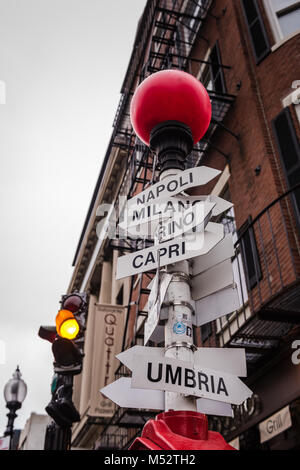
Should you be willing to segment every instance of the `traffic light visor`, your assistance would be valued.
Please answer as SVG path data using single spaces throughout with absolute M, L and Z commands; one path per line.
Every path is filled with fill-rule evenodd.
M 70 311 L 66 310 L 60 310 L 57 315 L 56 318 L 56 328 L 58 335 L 62 337 L 63 338 L 69 339 L 71 340 L 76 338 L 79 332 L 80 327 L 77 321 L 74 316 Z

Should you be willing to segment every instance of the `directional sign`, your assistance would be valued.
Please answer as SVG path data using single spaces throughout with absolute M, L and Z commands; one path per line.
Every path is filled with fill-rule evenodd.
M 225 288 L 199 300 L 195 301 L 195 317 L 192 318 L 195 319 L 194 324 L 197 326 L 201 326 L 207 323 L 215 320 L 225 315 L 227 315 L 237 310 L 240 306 L 240 302 L 237 289 L 236 284 L 230 286 Z
M 198 348 L 194 353 L 194 364 L 202 365 L 206 368 L 222 371 L 231 374 L 236 375 L 239 377 L 247 377 L 247 369 L 245 349 L 241 348 L 215 348 L 205 347 L 203 348 Z
M 233 410 L 231 406 L 231 404 L 209 399 L 208 399 L 201 398 L 196 400 L 197 407 L 197 411 L 204 414 L 209 415 L 232 417 L 233 417 Z
M 142 371 L 142 367 L 140 370 L 140 358 L 143 362 L 147 361 L 152 364 L 158 364 L 157 370 L 159 375 L 165 373 L 165 381 L 171 382 L 172 386 L 180 383 L 184 388 L 186 380 L 188 387 L 188 393 L 190 396 L 193 383 L 192 376 L 194 371 L 205 374 L 210 378 L 206 381 L 205 375 L 200 375 L 201 383 L 205 390 L 210 387 L 216 389 L 214 380 L 217 380 L 217 371 L 223 371 L 219 374 L 219 378 L 224 378 L 225 388 L 229 380 L 233 381 L 238 380 L 236 376 L 246 376 L 246 361 L 245 350 L 240 348 L 199 348 L 195 351 L 192 363 L 188 363 L 171 359 L 165 358 L 165 352 L 164 348 L 135 346 L 117 355 L 117 358 L 131 371 L 136 371 L 137 375 Z M 101 390 L 102 393 L 122 407 L 153 409 L 164 409 L 164 391 L 160 389 L 150 391 L 144 388 L 130 388 L 135 385 L 131 383 L 131 378 L 124 378 L 118 380 Z M 208 398 L 199 398 L 197 401 L 197 408 L 199 412 L 222 416 L 232 416 L 232 410 L 230 404 L 219 398 L 216 400 Z M 240 382 L 242 389 L 241 394 L 247 395 L 252 393 Z M 160 370 L 159 364 L 165 365 L 165 370 Z M 223 384 L 221 380 L 219 393 L 221 394 Z M 189 368 L 186 373 L 185 366 Z M 214 375 L 209 376 L 208 371 Z M 201 369 L 204 364 L 206 369 Z M 155 371 L 151 369 L 151 374 Z M 153 378 L 157 380 L 159 376 Z
M 213 208 L 212 215 L 213 217 L 217 216 L 230 209 L 233 205 L 232 203 L 217 196 L 213 195 L 209 195 L 207 196 L 190 196 L 186 197 L 180 196 L 179 199 L 187 201 L 190 201 L 190 204 L 194 204 L 198 201 L 203 201 L 210 202 L 215 204 L 215 207 Z
M 112 383 L 100 390 L 101 393 L 121 407 L 124 408 L 147 409 L 152 410 L 165 410 L 165 395 L 163 391 L 159 390 L 153 390 L 137 389 L 131 388 L 131 378 L 123 377 Z M 231 405 L 213 400 L 201 398 L 196 401 L 198 412 L 210 415 L 228 416 L 232 417 L 232 410 Z
M 184 211 L 191 208 L 200 202 L 205 202 L 214 204 L 212 212 L 212 216 L 217 216 L 231 208 L 234 204 L 216 196 L 210 195 L 208 196 L 176 196 L 163 199 L 146 206 L 142 205 L 138 206 L 133 210 L 132 206 L 130 211 L 125 206 L 124 220 L 118 224 L 120 228 L 127 230 L 130 234 L 132 230 L 135 233 L 142 233 L 145 231 L 145 227 L 148 227 L 148 223 L 152 223 L 161 218 L 163 220 L 174 216 L 174 214 L 180 214 Z M 133 229 L 133 227 L 139 227 L 137 228 Z
M 200 202 L 183 212 L 175 213 L 173 217 L 162 223 L 158 227 L 156 233 L 160 240 L 162 242 L 178 236 L 182 234 L 189 231 L 197 226 L 199 229 L 199 231 L 204 229 L 211 217 L 213 208 L 215 205 L 214 203 L 206 202 Z
M 192 278 L 191 293 L 193 300 L 198 300 L 207 296 L 215 292 L 225 288 L 232 285 L 234 281 L 231 261 L 230 259 L 222 262 L 214 266 L 200 274 Z
M 158 390 L 135 389 L 131 388 L 131 378 L 123 377 L 105 387 L 100 390 L 101 393 L 121 407 L 126 408 L 138 408 L 145 409 L 164 410 L 164 393 Z
M 241 348 L 214 348 L 207 347 L 203 348 L 197 348 L 193 356 L 193 364 L 207 368 L 221 371 L 241 377 L 246 376 L 246 360 L 245 349 Z M 152 358 L 160 359 L 165 356 L 165 348 L 138 346 L 138 345 L 120 353 L 116 356 L 128 369 L 132 371 L 134 367 L 134 358 L 139 357 L 143 355 Z
M 232 234 L 230 233 L 225 236 L 223 240 L 212 249 L 208 254 L 199 256 L 192 259 L 192 266 L 191 273 L 193 277 L 224 261 L 230 259 L 235 255 L 234 250 Z
M 197 365 L 192 366 L 190 363 L 169 358 L 164 357 L 159 359 L 142 355 L 143 356 L 135 356 L 134 360 L 131 383 L 133 388 L 159 390 L 181 393 L 188 395 L 192 395 L 238 405 L 252 395 L 251 390 L 236 376 L 222 372 L 204 368 Z
M 220 171 L 208 167 L 202 166 L 200 167 L 196 167 L 179 172 L 178 174 L 167 177 L 161 181 L 153 185 L 149 188 L 135 196 L 128 201 L 128 208 L 129 213 L 134 209 L 141 206 L 147 207 L 146 206 L 166 197 L 173 196 L 192 187 L 204 185 L 221 173 Z
M 207 225 L 204 232 L 197 233 L 193 233 L 193 240 L 190 241 L 186 236 L 176 238 L 173 240 L 124 256 L 118 258 L 116 279 L 119 279 L 158 268 L 158 257 L 160 257 L 160 265 L 164 266 L 187 259 L 206 254 L 224 238 L 224 225 L 210 222 Z

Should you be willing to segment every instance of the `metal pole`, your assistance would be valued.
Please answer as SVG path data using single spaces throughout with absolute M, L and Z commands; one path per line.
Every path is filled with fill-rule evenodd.
M 192 316 L 194 312 L 192 305 L 190 286 L 189 265 L 188 261 L 182 261 L 167 267 L 167 272 L 172 274 L 173 276 L 169 285 L 165 299 L 166 301 L 164 305 L 168 307 L 168 319 L 165 325 L 165 356 L 169 358 L 177 359 L 191 363 L 193 363 L 193 353 L 194 349 Z M 193 396 L 188 396 L 178 393 L 165 391 L 165 411 L 172 410 L 193 411 L 197 411 L 196 400 Z M 179 173 L 180 170 L 165 170 L 161 175 L 160 180 Z
M 17 416 L 16 411 L 17 410 L 21 408 L 21 403 L 15 401 L 7 404 L 7 406 L 9 409 L 9 413 L 7 414 L 8 420 L 7 427 L 5 431 L 4 436 L 10 436 L 10 440 L 9 449 L 11 450 L 13 435 L 14 430 L 13 429 L 14 425 L 14 421 Z
M 70 450 L 71 446 L 71 427 L 61 427 L 57 425 L 53 420 L 47 427 L 45 437 L 44 450 Z

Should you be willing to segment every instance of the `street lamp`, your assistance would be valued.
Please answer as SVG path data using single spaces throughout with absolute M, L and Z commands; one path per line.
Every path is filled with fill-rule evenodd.
M 209 95 L 201 83 L 193 76 L 185 72 L 177 70 L 165 70 L 153 74 L 143 81 L 136 90 L 131 102 L 130 115 L 133 128 L 138 137 L 156 154 L 160 168 L 160 183 L 170 176 L 179 175 L 185 168 L 186 160 L 193 148 L 205 134 L 211 121 L 212 110 Z M 175 392 L 165 391 L 165 412 L 157 416 L 155 421 L 149 421 L 145 426 L 141 438 L 137 439 L 129 449 L 134 450 L 165 449 L 216 449 L 229 450 L 234 448 L 227 444 L 220 434 L 208 431 L 208 421 L 205 415 L 197 412 L 196 396 Z M 193 309 L 191 300 L 189 262 L 185 259 L 167 267 L 167 272 L 173 275 L 168 288 L 168 297 L 171 301 L 165 326 L 165 357 L 175 361 L 179 359 L 192 364 L 195 347 L 193 340 Z M 179 321 L 182 327 L 180 331 L 175 328 Z M 184 315 L 185 323 L 180 322 Z
M 4 436 L 10 436 L 12 439 L 13 433 L 13 426 L 15 418 L 17 417 L 16 410 L 20 409 L 25 398 L 27 393 L 27 386 L 25 382 L 21 378 L 21 373 L 18 366 L 13 374 L 13 378 L 8 381 L 4 388 L 4 397 L 6 402 L 6 406 L 9 410 L 9 413 L 7 414 L 8 420 L 7 427 Z

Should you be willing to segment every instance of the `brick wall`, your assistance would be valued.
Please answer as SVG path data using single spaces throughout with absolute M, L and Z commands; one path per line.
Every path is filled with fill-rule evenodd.
M 238 139 L 219 127 L 213 137 L 213 144 L 228 156 L 231 175 L 228 185 L 235 210 L 237 228 L 241 227 L 251 214 L 253 219 L 270 203 L 287 190 L 286 182 L 272 129 L 271 122 L 282 110 L 282 99 L 294 90 L 290 87 L 294 80 L 300 79 L 299 63 L 300 45 L 300 35 L 289 40 L 256 65 L 246 24 L 239 0 L 227 1 L 225 5 L 223 0 L 216 0 L 203 26 L 190 56 L 199 59 L 204 59 L 208 50 L 218 41 L 222 62 L 231 69 L 224 69 L 227 93 L 235 96 L 234 103 L 222 123 L 239 137 Z M 298 252 L 293 245 L 293 234 L 290 229 L 293 222 L 290 217 L 293 210 L 285 208 L 283 213 L 279 205 L 269 215 L 274 233 L 270 229 L 270 220 L 265 216 L 261 221 L 261 228 L 255 227 L 255 233 L 262 271 L 262 282 L 253 289 L 253 304 L 255 309 L 272 294 L 280 290 L 282 284 L 287 285 L 295 280 L 295 264 L 300 277 Z M 221 154 L 214 150 L 209 150 L 201 163 L 207 166 L 223 170 L 228 161 Z M 258 1 L 270 43 L 274 45 L 274 40 L 269 22 L 261 1 Z M 197 194 L 209 194 L 216 182 L 215 180 L 206 186 L 190 192 Z M 190 72 L 197 77 L 201 64 L 192 63 Z M 291 109 L 295 127 L 300 138 L 300 128 L 295 112 Z M 254 169 L 261 165 L 260 175 L 256 175 Z M 130 324 L 132 333 L 134 321 L 132 317 Z M 201 340 L 198 332 L 196 336 L 198 344 Z

